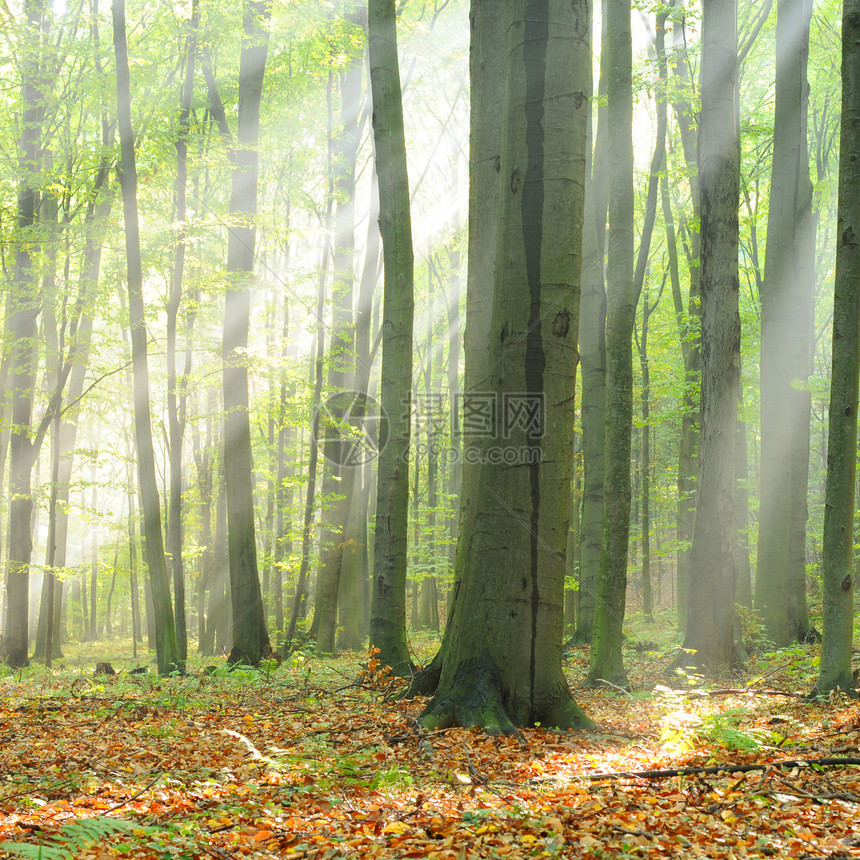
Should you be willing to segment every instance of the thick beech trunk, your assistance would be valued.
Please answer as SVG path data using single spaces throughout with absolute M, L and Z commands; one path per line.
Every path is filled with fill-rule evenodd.
M 735 518 L 735 453 L 738 387 L 740 376 L 740 336 L 738 258 L 739 148 L 736 108 L 737 64 L 737 8 L 734 0 L 704 0 L 701 94 L 702 103 L 698 147 L 701 206 L 701 263 L 702 365 L 698 503 L 691 559 L 689 602 L 684 649 L 677 662 L 714 671 L 737 662 L 734 603 L 736 580 L 738 535 Z
M 589 4 L 546 0 L 523 0 L 507 4 L 505 60 L 507 87 L 502 125 L 498 246 L 505 249 L 507 265 L 497 267 L 490 327 L 490 373 L 486 392 L 494 398 L 500 421 L 497 439 L 490 428 L 474 443 L 486 461 L 477 468 L 469 516 L 461 524 L 457 579 L 460 590 L 448 633 L 438 690 L 421 718 L 426 726 L 477 725 L 495 734 L 533 725 L 572 727 L 591 724 L 573 701 L 562 672 L 563 595 L 569 511 L 576 352 L 586 138 L 587 78 L 592 67 Z

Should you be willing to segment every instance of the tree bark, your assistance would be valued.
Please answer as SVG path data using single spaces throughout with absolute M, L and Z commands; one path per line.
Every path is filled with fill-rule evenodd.
M 252 449 L 250 431 L 248 373 L 245 359 L 250 325 L 251 285 L 254 271 L 259 160 L 258 152 L 260 103 L 268 48 L 267 4 L 258 0 L 246 0 L 243 7 L 243 37 L 240 64 L 237 144 L 232 153 L 232 182 L 230 202 L 231 227 L 229 231 L 227 269 L 230 279 L 226 294 L 222 348 L 225 424 L 225 458 L 224 469 L 227 503 L 227 529 L 233 633 L 233 643 L 228 659 L 229 663 L 256 666 L 270 651 L 258 571 L 254 514 Z
M 186 65 L 181 97 L 177 136 L 175 143 L 177 166 L 175 186 L 175 220 L 179 233 L 176 244 L 167 310 L 167 367 L 169 451 L 169 495 L 167 533 L 167 547 L 170 559 L 174 589 L 176 633 L 180 659 L 184 661 L 187 656 L 187 634 L 185 596 L 185 579 L 182 555 L 183 544 L 182 521 L 183 448 L 185 424 L 187 382 L 190 371 L 191 351 L 187 349 L 185 368 L 180 377 L 177 370 L 177 328 L 182 299 L 185 263 L 187 218 L 186 187 L 188 179 L 187 153 L 199 14 L 197 0 L 193 0 L 186 46 Z
M 475 479 L 473 507 L 466 522 L 461 521 L 457 605 L 451 620 L 438 690 L 421 718 L 425 726 L 476 725 L 492 733 L 515 731 L 517 726 L 578 727 L 591 724 L 573 700 L 562 673 L 563 598 L 570 495 L 573 420 L 586 142 L 587 80 L 591 66 L 591 24 L 587 2 L 524 0 L 507 4 L 505 60 L 507 87 L 503 113 L 498 247 L 506 249 L 505 266 L 496 267 L 489 345 L 491 354 L 488 390 L 500 407 L 498 439 L 489 433 L 475 442 L 482 460 Z
M 684 386 L 682 424 L 678 458 L 677 567 L 678 625 L 681 632 L 685 630 L 687 620 L 690 568 L 698 489 L 698 455 L 700 416 L 701 341 L 700 276 L 700 230 L 688 229 L 688 240 L 685 244 L 689 269 L 689 290 L 685 309 L 677 278 L 673 278 L 673 297 L 684 364 Z M 700 203 L 697 142 L 693 110 L 690 102 L 693 92 L 685 32 L 683 0 L 674 0 L 672 15 L 675 55 L 677 59 L 672 68 L 675 90 L 684 94 L 673 103 L 682 143 L 683 156 L 687 166 L 693 219 L 700 222 Z M 662 193 L 668 240 L 671 248 L 675 247 L 674 241 L 668 237 L 669 232 L 674 233 L 674 224 L 668 199 L 668 181 L 664 176 Z
M 368 32 L 375 152 L 380 204 L 380 229 L 382 237 L 384 269 L 381 406 L 388 419 L 388 439 L 379 456 L 370 631 L 370 646 L 379 649 L 379 660 L 399 674 L 410 674 L 412 666 L 407 646 L 405 596 L 407 537 L 413 318 L 413 257 L 409 190 L 397 45 L 395 0 L 369 0 Z
M 805 554 L 811 397 L 807 384 L 812 366 L 813 312 L 815 282 L 812 199 L 807 138 L 808 85 L 806 76 L 812 6 L 810 0 L 777 0 L 774 149 L 770 191 L 765 270 L 761 301 L 761 442 L 760 503 L 756 603 L 769 637 L 779 648 L 805 639 L 810 629 L 806 600 L 806 563 Z
M 160 503 L 156 478 L 150 411 L 148 355 L 142 287 L 143 283 L 137 205 L 137 180 L 131 112 L 130 85 L 124 0 L 112 0 L 113 37 L 117 68 L 118 125 L 121 150 L 120 182 L 122 193 L 126 237 L 127 281 L 134 381 L 134 406 L 138 472 L 142 506 L 145 556 L 152 592 L 158 670 L 161 675 L 185 669 L 178 651 L 170 593 L 170 584 L 163 543 Z
M 601 98 L 598 109 L 597 129 L 593 149 L 593 171 L 586 175 L 583 238 L 582 286 L 579 337 L 582 385 L 582 404 L 583 495 L 580 530 L 580 565 L 578 605 L 574 642 L 591 643 L 597 598 L 597 589 L 603 533 L 604 487 L 604 451 L 606 412 L 606 293 L 604 283 L 604 250 L 607 207 L 605 190 L 608 172 L 606 113 L 605 100 Z M 609 51 L 601 54 L 600 95 L 606 97 Z M 607 19 L 605 13 L 602 20 L 603 43 L 608 44 L 606 33 Z
M 354 233 L 355 209 L 355 173 L 360 134 L 358 120 L 363 64 L 361 56 L 354 56 L 348 67 L 339 74 L 342 127 L 334 142 L 334 187 L 338 202 L 335 217 L 332 295 L 333 313 L 329 353 L 328 390 L 330 397 L 342 393 L 351 399 L 352 369 L 354 365 L 353 299 L 355 242 Z M 316 631 L 317 646 L 323 652 L 333 652 L 336 642 L 338 603 L 345 539 L 344 528 L 350 507 L 355 503 L 355 480 L 359 468 L 342 462 L 331 445 L 324 444 L 322 492 L 324 499 L 335 497 L 325 517 L 315 599 L 315 618 L 312 626 Z
M 740 376 L 740 338 L 738 256 L 739 153 L 736 107 L 737 65 L 737 9 L 735 0 L 704 0 L 701 88 L 702 105 L 698 144 L 701 209 L 701 264 L 702 364 L 698 504 L 691 559 L 689 603 L 684 649 L 677 662 L 713 671 L 737 663 L 734 608 L 738 536 L 735 518 L 735 449 L 738 387 Z
M 637 298 L 634 286 L 634 212 L 632 114 L 632 61 L 631 6 L 629 0 L 611 0 L 607 6 L 607 32 L 610 38 L 602 49 L 608 52 L 607 107 L 609 175 L 606 346 L 606 403 L 604 449 L 604 497 L 603 538 L 588 683 L 595 684 L 605 681 L 621 686 L 628 685 L 622 657 L 622 627 L 625 610 L 631 502 L 631 440 L 633 401 L 633 379 L 632 342 Z
M 860 361 L 860 226 L 860 52 L 856 49 L 860 38 L 860 0 L 844 0 L 842 25 L 842 121 L 840 137 L 838 215 L 831 374 L 822 570 L 823 580 L 822 646 L 819 673 L 814 692 L 824 694 L 837 688 L 848 692 L 856 687 L 851 668 L 854 604 L 853 531 L 855 515 L 858 392 Z
M 4 660 L 11 668 L 22 668 L 28 664 L 29 617 L 29 583 L 32 546 L 31 521 L 33 502 L 31 492 L 32 472 L 36 451 L 30 438 L 35 383 L 37 347 L 37 322 L 40 306 L 38 283 L 33 251 L 38 245 L 32 232 L 36 219 L 37 190 L 41 155 L 41 122 L 43 115 L 41 53 L 41 23 L 46 12 L 44 0 L 26 0 L 23 11 L 26 21 L 25 42 L 21 56 L 22 94 L 23 110 L 18 152 L 20 176 L 18 183 L 16 221 L 17 243 L 15 251 L 14 289 L 10 291 L 7 304 L 6 335 L 10 344 L 11 432 L 9 447 L 9 546 L 6 579 L 6 618 L 4 628 Z

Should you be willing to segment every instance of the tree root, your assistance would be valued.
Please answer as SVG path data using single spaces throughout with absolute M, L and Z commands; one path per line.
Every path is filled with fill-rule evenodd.
M 458 668 L 452 681 L 427 706 L 419 719 L 425 729 L 436 730 L 457 726 L 478 727 L 490 735 L 519 735 L 519 726 L 539 724 L 546 728 L 574 729 L 591 728 L 595 725 L 574 702 L 566 686 L 561 688 L 557 697 L 543 708 L 540 714 L 529 714 L 527 723 L 520 716 L 521 708 L 505 706 L 498 667 L 488 653 L 484 652 L 480 657 L 463 662 Z M 518 715 L 512 720 L 511 711 L 515 711 Z

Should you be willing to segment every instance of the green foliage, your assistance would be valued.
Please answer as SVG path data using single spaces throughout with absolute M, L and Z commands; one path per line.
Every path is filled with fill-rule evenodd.
M 764 624 L 757 611 L 741 605 L 736 605 L 735 609 L 740 629 L 741 640 L 746 651 L 759 651 L 772 649 L 773 643 L 767 638 Z
M 71 860 L 108 838 L 123 835 L 131 835 L 137 837 L 153 835 L 160 832 L 157 828 L 139 825 L 137 822 L 101 816 L 88 819 L 76 819 L 67 823 L 55 834 L 50 837 L 47 842 L 36 845 L 25 843 L 1 843 L 0 849 L 16 856 L 41 860 Z

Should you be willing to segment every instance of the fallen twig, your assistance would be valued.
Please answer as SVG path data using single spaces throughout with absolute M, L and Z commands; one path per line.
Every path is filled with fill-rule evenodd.
M 606 772 L 586 775 L 590 781 L 621 779 L 625 778 L 662 779 L 691 775 L 712 775 L 727 773 L 766 771 L 771 768 L 814 767 L 860 766 L 860 757 L 828 757 L 817 759 L 800 759 L 784 760 L 761 764 L 730 764 L 711 766 L 673 768 L 634 771 Z
M 124 801 L 109 808 L 106 812 L 112 812 L 125 806 L 132 802 L 144 794 L 161 778 L 163 774 L 160 771 L 151 782 L 149 782 L 146 786 Z

